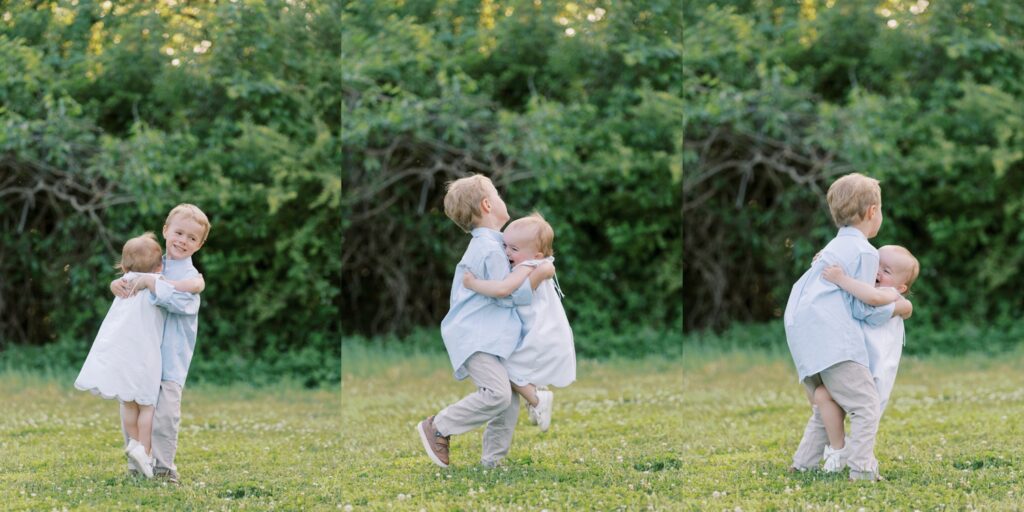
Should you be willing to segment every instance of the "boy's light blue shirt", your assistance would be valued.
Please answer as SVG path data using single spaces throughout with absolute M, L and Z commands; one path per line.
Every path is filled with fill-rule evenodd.
M 868 367 L 869 363 L 863 322 L 873 325 L 880 325 L 892 317 L 895 303 L 877 307 L 869 306 L 822 277 L 823 268 L 833 265 L 840 265 L 846 274 L 860 281 L 874 285 L 879 264 L 878 252 L 859 229 L 843 226 L 836 236 L 820 253 L 818 258 L 793 286 L 786 307 L 784 318 L 787 341 L 796 366 L 800 381 L 840 362 L 852 361 Z
M 501 232 L 486 228 L 476 228 L 471 231 L 472 238 L 466 251 L 456 268 L 451 290 L 449 311 L 441 322 L 441 333 L 457 379 L 465 379 L 468 375 L 463 365 L 473 353 L 482 352 L 505 358 L 513 352 L 521 338 L 522 322 L 514 307 L 532 302 L 532 289 L 528 278 L 509 298 L 493 298 L 471 291 L 463 286 L 463 273 L 468 270 L 482 280 L 502 280 L 510 274 L 509 260 L 505 252 Z
M 162 367 L 162 381 L 172 381 L 184 387 L 190 363 L 195 347 L 198 323 L 198 312 L 200 305 L 200 295 L 177 291 L 166 281 L 156 280 L 156 294 L 150 294 L 151 303 L 166 310 L 167 314 L 165 320 L 161 347 Z M 163 259 L 163 269 L 162 274 L 166 279 L 179 280 L 191 278 L 200 275 L 193 265 L 191 257 L 179 260 L 170 259 L 165 255 Z

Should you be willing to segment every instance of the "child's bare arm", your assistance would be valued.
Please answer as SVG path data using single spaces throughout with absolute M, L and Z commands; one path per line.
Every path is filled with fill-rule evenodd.
M 552 278 L 555 274 L 555 269 L 554 264 L 549 261 L 546 261 L 536 267 L 534 271 L 529 276 L 531 287 L 534 290 L 545 280 Z
M 905 319 L 909 319 L 912 315 L 913 309 L 912 303 L 908 300 L 902 297 L 896 302 L 894 310 L 893 316 L 900 316 Z
M 467 270 L 464 274 L 463 285 L 468 289 L 486 296 L 497 298 L 507 297 L 517 290 L 529 275 L 535 271 L 533 267 L 522 265 L 517 267 L 504 279 L 499 281 L 495 280 L 483 280 L 478 278 Z
M 896 301 L 901 297 L 899 293 L 894 290 L 887 288 L 880 289 L 846 275 L 840 266 L 836 265 L 832 265 L 824 269 L 822 273 L 823 278 L 835 284 L 852 295 L 859 300 L 871 306 L 882 306 Z
M 197 294 L 202 293 L 205 288 L 205 282 L 203 276 L 199 274 L 199 276 L 182 280 L 165 280 L 168 284 L 172 285 L 176 291 Z

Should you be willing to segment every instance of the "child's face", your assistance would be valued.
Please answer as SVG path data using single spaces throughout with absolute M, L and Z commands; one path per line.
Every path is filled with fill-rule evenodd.
M 874 205 L 869 208 L 869 216 L 873 211 L 873 216 L 871 219 L 871 223 L 869 226 L 869 231 L 867 234 L 867 238 L 872 238 L 878 234 L 883 221 L 882 208 L 881 204 Z
M 905 292 L 907 288 L 906 284 L 910 276 L 913 263 L 906 255 L 898 251 L 885 249 L 879 249 L 879 268 L 876 278 L 876 287 L 889 287 L 894 288 L 901 293 Z
M 539 259 L 543 258 L 543 254 L 538 251 L 536 240 L 529 231 L 516 226 L 513 226 L 506 229 L 503 233 L 506 254 L 510 262 L 513 267 L 525 261 L 532 259 Z
M 487 200 L 489 201 L 491 208 L 491 214 L 500 222 L 500 226 L 506 224 L 510 218 L 506 205 L 495 188 L 492 184 Z
M 203 246 L 203 227 L 193 219 L 176 215 L 163 229 L 167 255 L 172 259 L 178 260 L 188 258 Z

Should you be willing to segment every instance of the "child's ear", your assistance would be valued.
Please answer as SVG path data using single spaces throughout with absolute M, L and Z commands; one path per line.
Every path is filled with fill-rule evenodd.
M 900 284 L 896 289 L 901 295 L 906 293 L 908 288 L 906 284 Z
M 492 208 L 489 198 L 483 198 L 480 203 L 480 205 L 481 213 L 486 214 L 490 212 Z

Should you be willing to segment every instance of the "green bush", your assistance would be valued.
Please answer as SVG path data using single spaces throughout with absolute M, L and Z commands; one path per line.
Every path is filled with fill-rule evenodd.
M 277 359 L 265 367 L 273 374 L 295 372 L 321 383 L 338 377 L 333 364 L 339 356 L 340 257 L 338 247 L 341 196 L 339 139 L 341 95 L 337 62 L 340 51 L 340 28 L 334 3 L 272 1 L 256 3 L 73 3 L 54 1 L 4 4 L 0 33 L 0 198 L 0 347 L 55 344 L 83 358 L 112 299 L 108 286 L 123 241 L 144 231 L 160 231 L 167 212 L 179 202 L 195 203 L 207 213 L 213 225 L 208 242 L 193 260 L 206 279 L 195 362 L 201 367 L 223 364 L 222 372 L 209 371 L 209 378 L 244 378 L 247 369 L 229 362 Z
M 1024 69 L 1024 5 L 1013 2 L 826 2 L 808 2 L 783 6 L 763 1 L 686 3 L 684 41 L 684 278 L 685 330 L 722 329 L 734 322 L 761 322 L 781 318 L 790 288 L 835 232 L 823 197 L 829 184 L 841 174 L 857 171 L 881 180 L 885 221 L 874 245 L 900 244 L 919 258 L 922 272 L 914 287 L 915 323 L 934 329 L 936 342 L 953 350 L 954 339 L 941 336 L 948 325 L 984 325 L 1019 316 L 1024 304 L 1020 289 L 1024 281 L 1024 200 L 1019 192 L 1024 186 L 1024 92 L 1019 77 Z M 972 337 L 958 341 L 972 347 Z
M 658 333 L 677 329 L 681 316 L 681 125 L 680 14 L 675 1 L 576 4 L 528 0 L 489 4 L 418 1 L 347 2 L 343 9 L 342 82 L 344 93 L 342 144 L 345 193 L 342 200 L 343 330 L 348 335 L 378 336 L 394 333 L 403 338 L 418 327 L 435 328 L 446 312 L 454 268 L 470 239 L 443 215 L 444 183 L 475 172 L 493 178 L 515 218 L 538 209 L 554 227 L 556 264 L 569 318 L 580 332 L 628 333 L 649 328 Z M 615 335 L 591 339 L 581 345 L 586 353 L 600 354 L 624 351 Z M 651 350 L 662 346 L 659 337 L 644 335 L 621 344 L 647 344 Z M 629 353 L 646 351 L 634 345 Z

